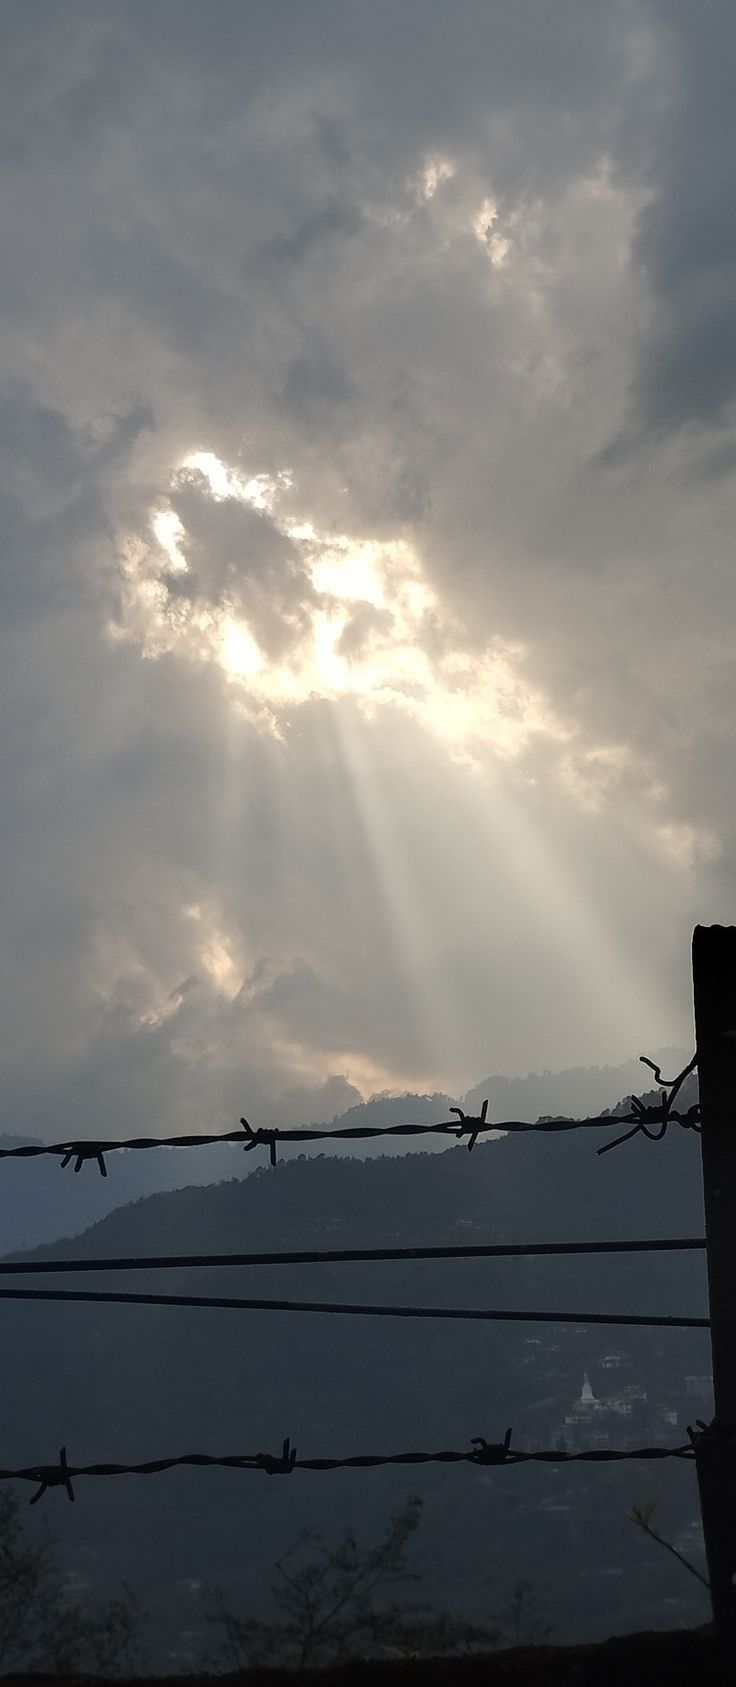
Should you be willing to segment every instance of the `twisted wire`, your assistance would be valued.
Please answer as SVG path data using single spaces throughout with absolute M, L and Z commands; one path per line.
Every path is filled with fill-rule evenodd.
M 27 1481 L 38 1485 L 30 1503 L 34 1506 L 50 1488 L 63 1488 L 71 1502 L 75 1499 L 73 1482 L 80 1478 L 112 1478 L 120 1476 L 154 1476 L 179 1467 L 212 1468 L 258 1471 L 271 1475 L 289 1475 L 298 1470 L 320 1473 L 341 1469 L 370 1469 L 379 1467 L 436 1464 L 468 1464 L 478 1466 L 515 1466 L 527 1463 L 563 1464 L 660 1461 L 668 1458 L 693 1461 L 698 1436 L 690 1429 L 688 1443 L 675 1446 L 648 1446 L 620 1449 L 592 1449 L 575 1452 L 554 1449 L 528 1450 L 512 1447 L 512 1430 L 508 1428 L 502 1442 L 490 1442 L 481 1436 L 472 1438 L 469 1450 L 407 1451 L 390 1454 L 361 1454 L 344 1457 L 299 1458 L 288 1436 L 283 1442 L 280 1455 L 264 1452 L 224 1455 L 192 1453 L 135 1463 L 101 1462 L 84 1465 L 69 1465 L 66 1447 L 60 1449 L 58 1464 L 38 1464 L 14 1468 L 0 1468 L 0 1481 Z
M 652 1069 L 662 1087 L 658 1106 L 649 1106 L 632 1095 L 630 1111 L 623 1115 L 602 1114 L 581 1119 L 547 1117 L 533 1122 L 517 1120 L 489 1121 L 487 1098 L 478 1115 L 467 1115 L 461 1107 L 449 1107 L 456 1118 L 429 1124 L 406 1124 L 383 1126 L 253 1128 L 244 1116 L 240 1122 L 245 1138 L 239 1130 L 221 1133 L 116 1139 L 70 1139 L 50 1144 L 28 1144 L 10 1149 L 0 1149 L 0 1159 L 31 1159 L 42 1156 L 58 1157 L 63 1169 L 73 1161 L 76 1174 L 84 1164 L 95 1162 L 101 1175 L 108 1176 L 104 1156 L 119 1151 L 134 1151 L 158 1148 L 191 1148 L 234 1142 L 247 1152 L 261 1146 L 268 1147 L 270 1164 L 275 1166 L 279 1144 L 364 1140 L 387 1137 L 450 1136 L 460 1140 L 467 1138 L 467 1148 L 471 1152 L 480 1136 L 491 1131 L 506 1134 L 518 1134 L 532 1131 L 548 1134 L 585 1129 L 610 1129 L 613 1125 L 628 1124 L 633 1128 L 598 1150 L 600 1155 L 640 1134 L 651 1140 L 662 1140 L 671 1124 L 700 1133 L 700 1114 L 697 1102 L 684 1113 L 674 1110 L 673 1102 L 687 1076 L 696 1069 L 697 1053 L 675 1080 L 663 1080 L 658 1067 L 644 1055 L 639 1058 Z

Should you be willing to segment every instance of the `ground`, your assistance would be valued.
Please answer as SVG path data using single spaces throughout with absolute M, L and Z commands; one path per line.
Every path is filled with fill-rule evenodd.
M 305 1672 L 257 1671 L 226 1675 L 191 1675 L 176 1677 L 136 1678 L 128 1687 L 207 1687 L 309 1687 L 693 1687 L 693 1678 L 699 1678 L 700 1687 L 732 1687 L 736 1668 L 719 1661 L 715 1639 L 710 1628 L 627 1636 L 596 1645 L 580 1647 L 529 1647 L 493 1653 L 482 1657 L 355 1664 Z M 95 1678 L 21 1675 L 0 1677 L 1 1687 L 103 1687 Z

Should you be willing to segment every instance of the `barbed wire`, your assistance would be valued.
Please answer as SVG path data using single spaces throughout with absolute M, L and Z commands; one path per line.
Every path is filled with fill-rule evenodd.
M 663 1086 L 658 1106 L 649 1106 L 633 1095 L 629 1113 L 621 1115 L 602 1114 L 581 1119 L 544 1117 L 535 1122 L 516 1120 L 488 1120 L 488 1099 L 484 1100 L 479 1115 L 466 1114 L 459 1105 L 448 1108 L 457 1118 L 429 1124 L 406 1124 L 383 1126 L 253 1128 L 245 1117 L 239 1120 L 246 1139 L 238 1130 L 221 1133 L 118 1139 L 71 1139 L 51 1144 L 28 1144 L 10 1149 L 0 1149 L 0 1160 L 53 1156 L 59 1158 L 63 1170 L 73 1161 L 75 1174 L 87 1163 L 95 1162 L 102 1177 L 108 1175 L 104 1157 L 112 1153 L 160 1148 L 194 1148 L 232 1142 L 249 1152 L 262 1145 L 268 1148 L 271 1167 L 277 1164 L 277 1147 L 282 1144 L 360 1140 L 388 1137 L 450 1136 L 460 1140 L 467 1138 L 468 1151 L 472 1151 L 480 1135 L 490 1132 L 517 1134 L 533 1131 L 545 1134 L 574 1130 L 604 1128 L 630 1123 L 634 1128 L 597 1150 L 600 1155 L 641 1133 L 650 1140 L 662 1140 L 671 1124 L 700 1133 L 700 1111 L 697 1102 L 683 1114 L 672 1107 L 680 1086 L 697 1065 L 697 1053 L 674 1081 L 662 1080 L 659 1068 L 645 1056 L 639 1058 L 655 1072 L 656 1081 Z
M 646 1107 L 642 1101 L 632 1095 L 630 1099 L 635 1121 L 633 1129 L 597 1150 L 599 1155 L 619 1146 L 639 1134 L 643 1134 L 648 1140 L 657 1141 L 664 1139 L 670 1122 L 684 1123 L 682 1117 L 673 1111 L 673 1104 L 685 1080 L 697 1068 L 698 1058 L 697 1049 L 690 1061 L 673 1080 L 663 1079 L 658 1065 L 647 1057 L 639 1056 L 640 1061 L 651 1069 L 655 1076 L 655 1082 L 661 1086 L 659 1108 Z M 699 1132 L 699 1107 L 695 1103 L 685 1118 L 690 1120 L 689 1127 Z M 649 1129 L 648 1125 L 655 1125 L 656 1129 Z
M 492 1443 L 481 1436 L 473 1437 L 467 1450 L 413 1451 L 390 1454 L 362 1454 L 343 1457 L 299 1458 L 288 1436 L 283 1442 L 280 1455 L 262 1452 L 220 1456 L 194 1453 L 134 1463 L 109 1462 L 75 1466 L 68 1463 L 66 1447 L 61 1447 L 58 1464 L 38 1464 L 12 1469 L 0 1468 L 0 1481 L 27 1481 L 39 1485 L 29 1504 L 35 1505 L 50 1488 L 63 1488 L 71 1502 L 75 1499 L 73 1482 L 80 1478 L 109 1478 L 128 1475 L 153 1476 L 181 1467 L 214 1468 L 259 1471 L 269 1475 L 290 1475 L 299 1470 L 321 1473 L 341 1469 L 368 1469 L 390 1466 L 411 1466 L 431 1464 L 468 1464 L 476 1466 L 515 1466 L 528 1463 L 566 1464 L 657 1461 L 670 1458 L 691 1461 L 695 1458 L 696 1432 L 688 1428 L 689 1443 L 671 1447 L 653 1446 L 618 1449 L 591 1449 L 575 1452 L 558 1449 L 529 1450 L 512 1447 L 512 1430 L 508 1428 L 502 1442 Z
M 0 1300 L 138 1305 L 312 1314 L 476 1321 L 530 1322 L 674 1328 L 710 1328 L 709 1318 L 642 1314 L 620 1314 L 556 1311 L 518 1311 L 502 1309 L 409 1306 L 380 1304 L 145 1293 L 121 1291 L 73 1290 L 0 1289 Z
M 376 1248 L 305 1250 L 249 1253 L 90 1257 L 86 1258 L 0 1261 L 0 1276 L 74 1272 L 127 1271 L 170 1269 L 250 1267 L 265 1266 L 418 1261 L 507 1257 L 599 1255 L 706 1250 L 706 1238 L 701 1237 L 557 1243 L 480 1244 Z

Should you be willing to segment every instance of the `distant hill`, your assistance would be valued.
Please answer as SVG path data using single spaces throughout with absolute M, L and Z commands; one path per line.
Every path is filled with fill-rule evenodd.
M 618 1100 L 633 1093 L 639 1095 L 652 1084 L 651 1071 L 636 1058 L 617 1066 L 578 1067 L 556 1072 L 532 1073 L 521 1079 L 491 1074 L 467 1093 L 465 1104 L 470 1112 L 478 1108 L 485 1098 L 489 1097 L 489 1116 L 533 1121 L 544 1115 L 592 1116 L 605 1109 L 612 1109 Z M 658 1064 L 665 1077 L 674 1077 L 690 1060 L 692 1052 L 672 1047 L 652 1052 L 650 1057 Z
M 62 1172 L 57 1158 L 11 1159 L 0 1160 L 0 1248 L 5 1252 L 49 1242 L 65 1235 L 77 1234 L 117 1207 L 153 1193 L 195 1183 L 209 1183 L 232 1173 L 237 1150 L 218 1145 L 204 1150 L 152 1151 L 118 1154 L 108 1162 L 108 1178 L 102 1178 L 95 1163 L 87 1164 L 77 1176 L 70 1165 Z M 37 1136 L 0 1135 L 0 1150 L 41 1143 Z M 48 1140 L 62 1140 L 73 1132 L 60 1130 Z
M 0 1160 L 0 1251 L 8 1252 L 79 1234 L 116 1208 L 153 1194 L 194 1185 L 211 1185 L 224 1178 L 245 1179 L 262 1162 L 262 1151 L 246 1155 L 236 1145 L 214 1145 L 209 1148 L 118 1153 L 108 1161 L 108 1178 L 102 1179 L 93 1163 L 76 1176 L 69 1166 L 62 1174 L 58 1161 L 42 1158 L 29 1162 Z M 650 1080 L 647 1070 L 634 1059 L 618 1067 L 576 1068 L 560 1073 L 531 1074 L 525 1078 L 489 1077 L 462 1098 L 467 1111 L 476 1111 L 487 1095 L 490 1099 L 490 1117 L 536 1120 L 542 1114 L 584 1115 L 613 1107 L 621 1096 L 630 1092 L 641 1093 Z M 328 1127 L 432 1122 L 448 1116 L 448 1107 L 459 1099 L 440 1094 L 379 1095 L 323 1122 Z M 405 1153 L 413 1146 L 401 1138 L 375 1142 L 341 1142 L 329 1150 L 335 1155 L 360 1159 Z M 682 1051 L 666 1050 L 656 1054 L 666 1073 L 679 1069 L 689 1057 Z M 40 1142 L 38 1136 L 0 1135 L 0 1149 Z M 68 1121 L 50 1130 L 48 1140 L 63 1140 L 75 1133 Z M 422 1141 L 427 1153 L 444 1151 L 448 1143 L 439 1138 Z M 139 1121 L 130 1120 L 130 1135 L 148 1134 Z M 230 1128 L 238 1129 L 238 1120 L 233 1118 Z

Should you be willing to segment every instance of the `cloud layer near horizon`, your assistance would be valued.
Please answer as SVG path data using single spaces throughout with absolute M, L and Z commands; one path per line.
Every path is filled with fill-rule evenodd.
M 32 0 L 3 16 L 2 190 L 6 256 L 0 283 L 5 378 L 0 389 L 2 849 L 3 1129 L 226 1126 L 245 1108 L 257 1123 L 325 1118 L 381 1087 L 464 1090 L 488 1071 L 587 1064 L 689 1039 L 688 939 L 693 921 L 732 918 L 734 837 L 730 709 L 733 678 L 733 400 L 732 103 L 722 75 L 735 25 L 726 7 L 646 4 L 486 4 L 198 1 Z

